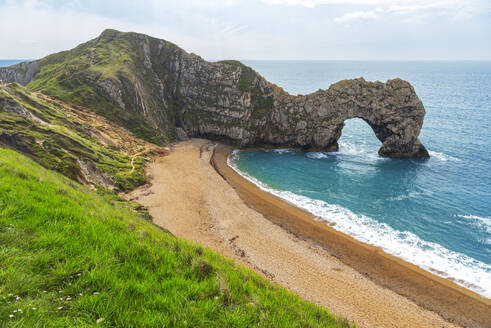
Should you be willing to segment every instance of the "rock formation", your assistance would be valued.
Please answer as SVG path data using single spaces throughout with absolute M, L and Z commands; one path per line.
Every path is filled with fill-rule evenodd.
M 367 82 L 363 78 L 341 81 L 325 89 L 306 95 L 290 95 L 277 86 L 269 82 L 250 68 L 237 61 L 209 62 L 194 54 L 189 54 L 172 43 L 136 33 L 124 33 L 113 30 L 106 30 L 100 36 L 69 51 L 51 55 L 31 64 L 26 64 L 0 69 L 0 78 L 7 82 L 16 81 L 35 91 L 40 91 L 68 102 L 92 108 L 98 113 L 130 129 L 137 135 L 149 140 L 175 139 L 179 130 L 179 136 L 204 137 L 226 140 L 240 146 L 263 145 L 285 146 L 321 150 L 336 150 L 345 119 L 360 118 L 369 124 L 382 144 L 378 154 L 385 157 L 429 157 L 428 152 L 418 139 L 425 113 L 424 106 L 409 83 L 399 79 L 390 80 L 385 83 L 377 82 Z
M 25 85 L 31 81 L 34 76 L 39 72 L 39 61 L 33 61 L 31 62 L 24 62 L 7 67 L 0 68 L 0 81 L 11 82 L 17 82 L 20 84 Z

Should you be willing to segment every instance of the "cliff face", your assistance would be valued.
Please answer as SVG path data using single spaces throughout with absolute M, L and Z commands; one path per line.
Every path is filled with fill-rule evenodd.
M 332 85 L 328 90 L 321 90 L 305 96 L 292 96 L 266 80 L 250 68 L 236 61 L 208 62 L 196 55 L 189 54 L 172 43 L 139 34 L 106 30 L 97 38 L 68 51 L 48 56 L 39 61 L 33 74 L 22 75 L 20 69 L 13 67 L 0 69 L 0 76 L 6 82 L 15 81 L 25 84 L 32 90 L 40 91 L 68 102 L 92 108 L 99 114 L 126 127 L 139 136 L 154 142 L 170 141 L 177 135 L 199 136 L 213 138 L 222 138 L 241 146 L 264 145 L 290 146 L 321 150 L 335 150 L 345 119 L 360 117 L 369 124 L 382 144 L 379 155 L 390 157 L 428 157 L 428 153 L 418 139 L 425 113 L 424 107 L 410 84 L 399 79 L 382 82 L 367 82 L 363 79 L 345 80 Z
M 9 67 L 0 68 L 0 81 L 13 82 L 17 82 L 22 85 L 25 85 L 31 81 L 34 76 L 39 72 L 39 61 L 33 61 L 31 62 L 24 62 L 17 64 L 13 65 Z

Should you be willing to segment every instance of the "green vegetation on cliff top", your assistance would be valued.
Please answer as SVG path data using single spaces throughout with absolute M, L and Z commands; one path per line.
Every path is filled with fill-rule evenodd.
M 330 315 L 325 310 L 304 301 L 289 291 L 267 281 L 251 271 L 235 264 L 211 251 L 181 240 L 143 219 L 125 202 L 112 193 L 99 194 L 55 172 L 47 170 L 24 156 L 13 151 L 0 148 L 0 327 L 258 327 L 348 327 L 347 323 Z
M 89 108 L 109 120 L 127 128 L 138 137 L 156 144 L 162 144 L 170 138 L 151 126 L 137 109 L 135 102 L 138 97 L 143 97 L 146 95 L 135 95 L 129 99 L 122 99 L 123 103 L 135 105 L 123 109 L 113 102 L 107 99 L 101 92 L 101 82 L 108 81 L 118 88 L 127 88 L 134 85 L 135 78 L 139 78 L 144 81 L 141 65 L 143 65 L 142 48 L 135 43 L 134 33 L 120 33 L 114 30 L 106 30 L 97 38 L 82 44 L 71 50 L 50 55 L 40 60 L 40 71 L 27 86 L 30 90 L 39 91 L 68 103 Z

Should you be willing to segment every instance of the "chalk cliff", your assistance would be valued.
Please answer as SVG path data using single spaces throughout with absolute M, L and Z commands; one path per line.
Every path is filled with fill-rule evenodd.
M 368 82 L 363 79 L 344 80 L 332 85 L 326 90 L 320 90 L 307 95 L 290 95 L 279 87 L 267 81 L 252 69 L 237 61 L 209 62 L 194 54 L 190 54 L 170 42 L 135 33 L 125 33 L 107 29 L 98 37 L 71 50 L 51 55 L 38 61 L 0 69 L 0 78 L 6 82 L 16 81 L 35 91 L 39 91 L 75 105 L 82 105 L 129 129 L 137 136 L 158 143 L 188 136 L 222 139 L 240 146 L 263 145 L 286 146 L 320 150 L 336 150 L 345 119 L 360 118 L 369 124 L 382 144 L 378 154 L 385 157 L 429 157 L 428 153 L 418 138 L 425 114 L 424 106 L 409 83 L 398 78 L 385 82 Z

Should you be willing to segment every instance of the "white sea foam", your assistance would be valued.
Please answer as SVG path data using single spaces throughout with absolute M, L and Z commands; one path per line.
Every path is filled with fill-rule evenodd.
M 364 215 L 354 213 L 347 209 L 340 206 L 298 195 L 288 191 L 282 191 L 273 189 L 256 179 L 239 170 L 236 164 L 239 153 L 234 151 L 227 161 L 228 165 L 239 174 L 256 185 L 261 189 L 279 197 L 292 204 L 308 211 L 320 220 L 335 224 L 333 228 L 350 235 L 363 242 L 377 246 L 387 252 L 443 277 L 450 279 L 463 286 L 473 290 L 488 298 L 491 298 L 491 266 L 466 255 L 449 250 L 438 244 L 423 240 L 411 232 L 396 230 L 389 226 Z
M 311 159 L 320 159 L 327 158 L 329 155 L 329 153 L 319 152 L 307 152 L 305 156 Z
M 306 157 L 313 159 L 323 159 L 333 155 L 350 156 L 358 156 L 363 155 L 364 158 L 372 160 L 375 159 L 382 159 L 378 156 L 377 149 L 372 149 L 363 144 L 357 144 L 351 143 L 347 141 L 339 141 L 339 150 L 335 152 L 310 152 L 306 153 Z
M 435 158 L 440 161 L 453 161 L 457 162 L 461 160 L 457 158 L 440 152 L 433 151 L 429 151 L 430 159 L 431 157 Z
M 276 149 L 264 150 L 267 152 L 273 152 L 277 154 L 278 154 L 282 155 L 280 154 L 294 153 L 295 151 L 296 150 L 285 148 L 279 148 L 281 149 Z
M 338 153 L 345 155 L 359 155 L 370 152 L 363 146 L 365 145 L 362 144 L 355 144 L 345 141 L 339 141 L 339 149 Z M 376 155 L 376 150 L 375 153 Z
M 458 215 L 456 216 L 462 219 L 463 219 L 467 222 L 481 229 L 486 231 L 487 233 L 491 233 L 491 217 L 483 217 L 472 215 Z

